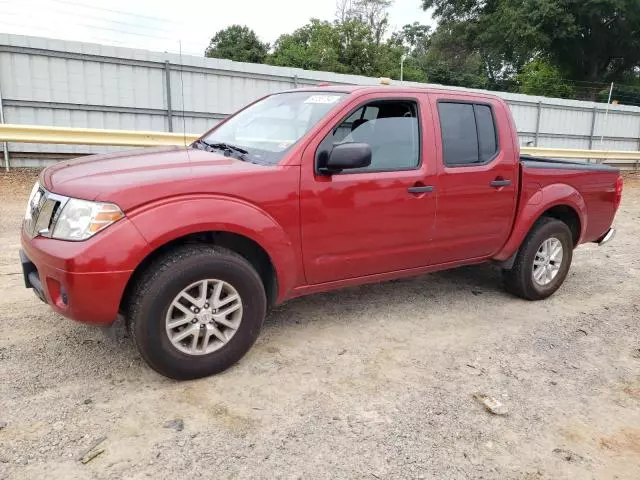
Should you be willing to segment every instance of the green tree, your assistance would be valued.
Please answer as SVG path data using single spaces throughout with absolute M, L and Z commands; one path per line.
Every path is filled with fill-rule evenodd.
M 245 26 L 237 25 L 233 25 L 217 32 L 211 40 L 209 45 L 205 51 L 205 57 L 222 58 L 241 62 L 260 63 L 264 63 L 269 49 L 269 45 L 260 41 L 256 33 L 252 30 Z
M 268 60 L 270 64 L 316 70 L 371 76 L 388 76 L 399 79 L 400 61 L 403 51 L 402 47 L 390 41 L 377 44 L 375 34 L 368 23 L 358 18 L 349 18 L 343 21 L 330 22 L 313 19 L 306 25 L 289 34 L 281 35 L 274 45 L 274 49 Z M 413 74 L 410 70 L 405 78 L 410 79 Z
M 349 73 L 370 76 L 377 76 L 379 73 L 377 66 L 379 50 L 375 40 L 374 33 L 368 24 L 358 19 L 350 19 L 340 23 L 338 21 L 334 25 L 340 39 L 340 62 L 345 66 Z
M 388 43 L 403 50 L 405 56 L 404 67 L 404 80 L 422 82 L 426 82 L 432 80 L 427 76 L 428 64 L 428 54 L 431 42 L 430 30 L 430 26 L 420 24 L 418 21 L 411 24 L 404 25 L 400 31 L 393 32 Z
M 560 70 L 545 59 L 534 59 L 525 66 L 521 74 L 518 75 L 517 80 L 520 92 L 525 94 L 564 98 L 574 98 L 575 94 L 574 88 L 564 82 Z
M 407 54 L 405 48 L 397 43 L 394 39 L 389 39 L 378 47 L 374 64 L 375 69 L 374 76 L 396 79 L 400 79 L 400 65 L 402 60 L 402 56 L 406 54 L 403 70 L 403 80 L 408 81 L 423 82 L 427 82 L 427 76 L 425 71 L 417 61 L 416 57 Z
M 422 0 L 424 10 L 434 8 L 434 16 L 442 25 L 456 23 L 464 25 L 466 42 L 469 47 L 483 56 L 489 76 L 506 71 L 508 75 L 521 70 L 530 60 L 539 56 L 546 57 L 571 79 L 596 82 L 618 80 L 640 65 L 640 2 L 636 0 Z
M 393 0 L 338 0 L 336 16 L 338 23 L 344 23 L 350 20 L 359 20 L 369 26 L 376 45 L 381 45 L 385 33 L 389 25 L 388 9 L 393 4 Z
M 426 31 L 428 27 L 416 29 L 411 26 L 405 26 L 401 34 L 405 39 L 403 43 L 408 51 L 407 63 L 417 69 L 421 71 L 424 79 L 434 83 L 472 88 L 489 88 L 489 82 L 488 77 L 485 72 L 485 66 L 481 55 L 476 51 L 469 49 L 463 34 L 460 30 L 460 24 L 451 23 L 439 26 L 433 34 L 427 36 Z
M 340 56 L 341 44 L 340 33 L 332 23 L 312 18 L 309 23 L 289 34 L 283 34 L 275 42 L 273 52 L 267 61 L 273 65 L 295 67 L 310 70 L 316 70 L 343 73 L 348 73 L 349 67 L 341 63 Z
M 636 0 L 597 0 L 585 1 L 557 0 L 541 0 L 541 9 L 536 8 L 535 2 L 528 0 L 525 5 L 524 18 L 528 20 L 528 29 L 535 25 L 540 33 L 531 36 L 555 62 L 561 70 L 566 71 L 570 78 L 589 81 L 617 81 L 640 65 L 640 2 Z
M 392 33 L 391 38 L 392 43 L 402 46 L 405 50 L 406 54 L 414 56 L 418 56 L 426 54 L 428 50 L 430 42 L 430 34 L 431 26 L 420 24 L 419 22 L 415 22 L 411 24 L 404 25 L 400 31 Z

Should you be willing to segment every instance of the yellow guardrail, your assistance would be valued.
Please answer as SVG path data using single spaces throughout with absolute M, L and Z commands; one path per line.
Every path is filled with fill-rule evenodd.
M 12 124 L 0 124 L 0 142 L 44 143 L 54 144 L 132 146 L 184 145 L 193 142 L 200 135 L 162 132 L 111 130 L 40 126 Z M 587 150 L 534 147 L 521 147 L 521 153 L 542 157 L 573 159 L 628 160 L 640 160 L 640 151 Z
M 626 160 L 640 160 L 640 151 L 601 150 L 562 149 L 539 147 L 521 147 L 521 154 L 531 155 L 541 157 L 559 158 L 568 159 L 600 159 L 605 160 L 609 159 Z
M 190 134 L 185 135 L 177 133 L 140 131 L 109 130 L 60 127 L 39 126 L 12 124 L 0 124 L 0 142 L 38 143 L 57 144 L 129 146 L 147 146 L 180 145 L 194 141 L 200 135 Z

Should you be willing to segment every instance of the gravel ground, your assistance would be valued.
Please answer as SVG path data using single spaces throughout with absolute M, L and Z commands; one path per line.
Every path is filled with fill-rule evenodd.
M 481 266 L 298 299 L 277 308 L 269 317 L 258 343 L 238 365 L 216 377 L 181 383 L 162 378 L 145 366 L 121 327 L 102 331 L 58 317 L 24 288 L 18 265 L 19 226 L 34 173 L 17 171 L 0 177 L 0 478 L 285 478 L 584 479 L 639 479 L 640 471 L 640 178 L 628 178 L 623 203 L 616 222 L 620 234 L 609 247 L 583 246 L 576 251 L 571 273 L 564 287 L 548 301 L 531 303 L 512 298 L 501 291 L 499 274 L 492 266 Z M 472 396 L 478 392 L 499 399 L 509 411 L 504 417 L 490 414 Z M 105 438 L 92 452 L 104 452 L 84 464 L 78 458 L 101 438 Z

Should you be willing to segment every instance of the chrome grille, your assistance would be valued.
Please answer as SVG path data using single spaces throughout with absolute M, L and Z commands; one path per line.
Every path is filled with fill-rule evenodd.
M 27 214 L 24 221 L 24 228 L 27 234 L 32 238 L 38 235 L 50 236 L 56 219 L 68 198 L 53 194 L 39 186 L 38 192 L 30 199 Z

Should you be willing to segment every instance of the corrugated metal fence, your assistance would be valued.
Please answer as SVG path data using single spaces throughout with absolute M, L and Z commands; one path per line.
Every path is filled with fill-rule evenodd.
M 378 84 L 378 79 L 365 77 L 243 63 L 77 42 L 70 42 L 44 38 L 0 34 L 0 87 L 5 123 L 115 129 L 198 133 L 207 129 L 220 119 L 257 97 L 281 90 L 327 82 L 334 84 Z M 611 106 L 608 114 L 606 104 L 497 93 L 509 103 L 515 117 L 522 144 L 544 147 L 625 150 L 640 150 L 640 107 Z M 118 147 L 9 143 L 9 150 L 13 166 L 40 165 L 68 155 L 101 152 Z

